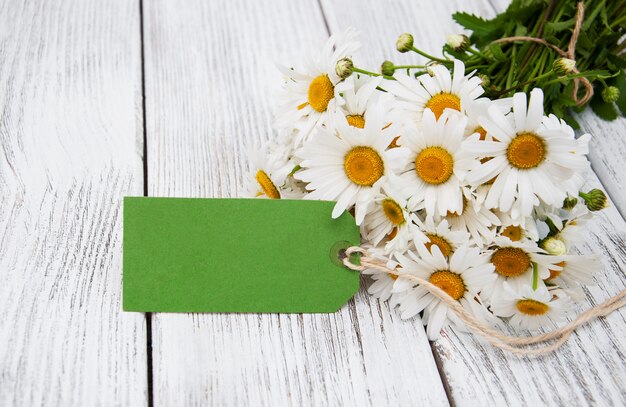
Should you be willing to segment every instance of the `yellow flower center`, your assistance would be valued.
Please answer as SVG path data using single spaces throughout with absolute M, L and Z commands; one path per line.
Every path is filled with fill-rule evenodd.
M 460 275 L 447 270 L 443 270 L 441 271 L 437 271 L 432 274 L 429 279 L 429 282 L 435 285 L 444 291 L 455 300 L 459 300 L 463 295 L 465 293 L 466 289 L 463 279 Z
M 431 98 L 426 104 L 426 108 L 432 110 L 438 120 L 443 113 L 444 110 L 448 109 L 452 109 L 456 110 L 461 111 L 461 100 L 458 96 L 451 93 L 446 93 L 442 92 L 437 94 Z
M 453 94 L 449 93 L 439 93 L 439 94 L 432 96 L 430 100 L 427 102 L 425 107 L 431 109 L 437 119 L 441 116 L 446 108 L 453 109 L 459 111 L 461 110 L 461 102 L 459 97 Z
M 454 163 L 452 155 L 448 151 L 441 147 L 429 147 L 422 150 L 415 159 L 415 168 L 418 176 L 427 183 L 435 185 L 443 183 L 447 181 L 452 176 Z
M 520 241 L 523 235 L 522 227 L 514 225 L 509 225 L 503 230 L 501 234 L 506 237 L 510 239 L 512 241 Z
M 545 280 L 551 280 L 557 277 L 561 274 L 562 270 L 559 270 L 549 269 L 550 274 L 548 278 Z M 564 268 L 566 263 L 564 262 L 566 261 L 562 261 L 554 264 L 563 268 Z
M 365 125 L 365 119 L 363 115 L 347 115 L 346 118 L 349 125 L 355 127 L 363 129 Z
M 545 159 L 546 152 L 544 142 L 540 137 L 533 133 L 521 133 L 514 138 L 510 143 L 507 150 L 507 158 L 510 164 L 520 169 L 528 169 L 536 167 Z
M 262 170 L 258 170 L 255 177 L 263 192 L 268 198 L 275 199 L 280 199 L 280 194 L 278 190 L 267 174 L 267 173 Z
M 401 206 L 398 203 L 391 199 L 385 199 L 382 203 L 382 207 L 385 215 L 392 224 L 397 225 L 401 225 L 405 223 L 405 220 Z
M 313 79 L 309 86 L 308 93 L 308 102 L 312 108 L 320 113 L 326 111 L 327 108 L 330 101 L 334 96 L 334 87 L 328 76 L 324 74 Z
M 344 158 L 344 169 L 347 176 L 353 183 L 363 186 L 371 186 L 382 177 L 384 170 L 384 165 L 381 157 L 374 149 L 364 146 L 358 146 L 351 149 Z
M 502 276 L 507 277 L 515 277 L 524 273 L 531 265 L 531 260 L 529 255 L 523 250 L 519 248 L 509 247 L 502 248 L 498 248 L 491 256 L 491 262 L 494 266 L 497 273 Z
M 523 300 L 518 300 L 516 306 L 519 311 L 524 314 L 532 316 L 543 315 L 547 313 L 550 307 L 545 303 L 530 299 L 525 299 Z
M 435 245 L 439 248 L 442 254 L 446 257 L 450 255 L 452 251 L 452 247 L 447 240 L 440 236 L 432 234 L 425 234 L 429 238 L 429 242 L 425 243 L 426 248 L 432 253 L 431 246 Z

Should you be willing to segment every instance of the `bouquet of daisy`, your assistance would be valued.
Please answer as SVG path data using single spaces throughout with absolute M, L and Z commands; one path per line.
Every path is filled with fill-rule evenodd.
M 544 114 L 544 93 L 538 88 L 496 100 L 484 97 L 486 78 L 467 72 L 462 60 L 451 58 L 424 66 L 411 66 L 374 73 L 356 67 L 353 62 L 360 45 L 354 29 L 331 37 L 321 50 L 301 67 L 280 67 L 285 83 L 276 108 L 276 137 L 267 145 L 253 148 L 248 196 L 275 199 L 308 199 L 336 201 L 332 214 L 334 218 L 349 210 L 361 231 L 363 245 L 371 256 L 384 260 L 387 267 L 420 277 L 439 287 L 483 323 L 497 324 L 504 318 L 517 328 L 534 330 L 563 319 L 583 297 L 581 286 L 594 283 L 593 274 L 602 264 L 597 256 L 573 254 L 574 247 L 592 213 L 606 206 L 606 197 L 601 190 L 582 191 L 584 171 L 590 166 L 587 159 L 589 134 L 576 138 L 573 129 L 557 116 Z M 398 308 L 403 319 L 422 314 L 429 338 L 435 339 L 445 325 L 463 325 L 444 303 L 419 284 L 376 269 L 364 270 L 372 279 L 368 292 Z M 412 36 L 401 35 L 396 46 L 401 51 L 414 49 Z

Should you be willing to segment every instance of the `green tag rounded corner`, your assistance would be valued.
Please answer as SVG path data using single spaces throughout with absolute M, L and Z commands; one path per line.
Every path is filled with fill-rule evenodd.
M 259 313 L 334 313 L 359 290 L 360 274 L 331 259 L 329 255 L 338 241 L 347 247 L 360 244 L 359 229 L 350 213 L 345 213 L 335 220 L 330 217 L 335 202 L 298 200 L 218 199 L 126 197 L 124 201 L 124 239 L 123 310 L 128 311 L 157 312 L 236 312 Z

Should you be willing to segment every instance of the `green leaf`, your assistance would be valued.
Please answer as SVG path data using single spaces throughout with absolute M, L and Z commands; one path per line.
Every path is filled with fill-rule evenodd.
M 471 30 L 475 33 L 479 35 L 489 35 L 492 31 L 491 26 L 486 19 L 475 15 L 463 12 L 458 12 L 453 14 L 453 19 L 459 24 L 465 28 Z
M 565 21 L 555 22 L 550 22 L 545 25 L 545 28 L 547 33 L 551 33 L 563 31 L 574 27 L 575 22 L 576 18 L 572 18 L 570 19 Z
M 590 104 L 594 113 L 603 119 L 609 121 L 615 120 L 618 117 L 618 113 L 613 103 L 604 102 L 599 92 L 598 92 L 591 101 Z

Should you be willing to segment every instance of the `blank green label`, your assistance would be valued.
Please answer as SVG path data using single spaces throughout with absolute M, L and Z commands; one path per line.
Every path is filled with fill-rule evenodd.
M 127 311 L 160 312 L 190 312 L 319 313 L 336 311 L 356 293 L 359 287 L 359 274 L 336 264 L 336 247 L 360 244 L 359 230 L 351 216 L 345 212 L 338 220 L 330 218 L 334 202 L 293 200 L 159 198 L 139 197 L 126 197 L 124 201 L 124 247 L 123 308 Z

